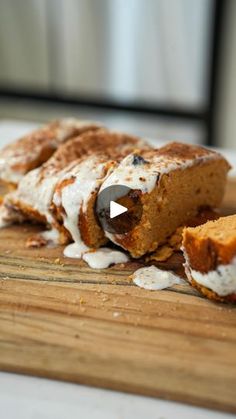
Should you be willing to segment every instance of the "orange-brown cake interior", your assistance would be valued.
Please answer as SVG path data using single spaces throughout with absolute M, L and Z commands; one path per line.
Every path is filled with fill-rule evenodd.
M 192 269 L 204 273 L 214 270 L 219 265 L 229 264 L 236 255 L 236 215 L 230 215 L 232 216 L 222 217 L 215 221 L 210 221 L 200 226 L 193 228 L 185 228 L 183 234 L 183 246 L 189 263 Z
M 61 234 L 62 243 L 68 242 L 70 235 L 65 229 L 62 222 L 61 211 L 63 214 L 63 208 L 56 208 L 52 204 L 53 192 L 59 192 L 65 185 L 63 178 L 63 174 L 69 180 L 71 171 L 75 165 L 85 162 L 89 156 L 98 156 L 101 154 L 105 155 L 104 166 L 111 160 L 111 156 L 117 160 L 121 158 L 127 153 L 129 153 L 137 147 L 141 146 L 148 147 L 138 138 L 125 134 L 114 132 L 110 132 L 104 128 L 96 131 L 84 133 L 79 136 L 67 141 L 65 144 L 61 145 L 51 158 L 38 169 L 30 172 L 22 179 L 16 192 L 8 198 L 7 202 L 8 206 L 16 209 L 23 213 L 26 219 L 34 219 L 38 221 L 47 223 L 51 226 L 52 222 L 50 212 L 58 219 L 58 224 Z M 90 227 L 85 227 L 85 221 L 83 231 L 92 232 Z M 95 232 L 101 228 L 96 224 Z M 87 220 L 86 214 L 82 214 L 84 220 Z M 98 237 L 95 233 L 92 237 Z
M 77 157 L 76 161 L 72 163 L 71 168 L 81 163 L 85 160 L 84 156 L 96 156 L 99 162 L 104 164 L 104 177 L 110 169 L 126 155 L 132 152 L 138 147 L 151 148 L 138 138 L 122 133 L 101 130 L 94 133 L 88 133 L 83 136 L 82 148 L 79 138 L 67 143 L 65 148 L 70 149 L 69 154 Z M 87 205 L 86 211 L 81 210 L 78 214 L 78 226 L 82 238 L 88 247 L 98 247 L 107 242 L 107 240 L 97 220 L 94 209 L 98 189 L 92 193 Z M 63 243 L 68 242 L 70 236 L 63 225 L 63 214 L 64 210 L 61 206 L 57 207 L 52 203 L 52 211 L 58 222 L 57 226 L 60 230 L 61 234 L 60 236 Z M 75 181 L 74 176 L 68 178 L 68 173 L 67 179 L 59 181 L 55 189 L 55 193 L 61 195 L 64 187 Z M 54 154 L 53 159 L 57 160 L 59 153 L 63 151 L 62 148 Z M 61 158 L 58 158 L 58 164 L 61 165 Z M 102 178 L 99 180 L 102 182 Z M 79 179 L 79 171 L 78 176 Z
M 201 147 L 178 143 L 171 143 L 157 150 L 148 150 L 141 153 L 141 156 L 146 163 L 147 168 L 150 161 L 157 174 L 157 179 L 155 187 L 148 193 L 144 191 L 141 199 L 143 206 L 143 215 L 139 224 L 131 231 L 125 234 L 108 236 L 111 240 L 120 245 L 130 252 L 133 257 L 139 257 L 146 253 L 154 250 L 168 238 L 175 230 L 179 226 L 184 224 L 199 211 L 202 207 L 209 207 L 214 208 L 219 206 L 223 197 L 227 173 L 230 167 L 228 163 L 222 156 Z M 159 158 L 162 158 L 160 165 Z

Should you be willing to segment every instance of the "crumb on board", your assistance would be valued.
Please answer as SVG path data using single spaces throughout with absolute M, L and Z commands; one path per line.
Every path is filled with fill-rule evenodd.
M 126 264 L 124 263 L 120 263 L 119 266 L 120 268 L 124 268 Z
M 182 226 L 177 228 L 175 232 L 170 236 L 166 243 L 165 243 L 161 246 L 160 246 L 152 253 L 146 256 L 145 261 L 146 262 L 153 261 L 160 262 L 164 262 L 170 258 L 174 252 L 179 251 L 181 247 L 182 241 L 182 232 L 184 227 Z
M 37 248 L 44 247 L 47 243 L 45 239 L 41 236 L 38 234 L 36 235 L 34 235 L 27 238 L 26 243 L 26 248 Z
M 146 262 L 152 261 L 161 262 L 168 260 L 171 255 L 175 252 L 181 250 L 183 230 L 185 226 L 179 226 L 175 231 L 167 240 L 163 245 L 158 247 L 154 252 L 146 256 L 145 261 Z M 187 223 L 185 225 L 198 225 L 205 222 L 209 219 L 216 219 L 216 214 L 212 211 L 204 211 L 202 210 L 199 214 Z
M 58 264 L 63 267 L 65 266 L 65 265 L 60 258 L 56 258 L 54 261 L 54 264 Z
M 85 301 L 83 297 L 80 297 L 79 302 L 81 304 L 85 304 Z

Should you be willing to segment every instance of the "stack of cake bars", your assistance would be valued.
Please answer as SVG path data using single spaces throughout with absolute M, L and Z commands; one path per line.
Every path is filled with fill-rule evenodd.
M 111 131 L 94 122 L 71 119 L 64 119 L 51 123 L 6 147 L 0 153 L 0 177 L 2 194 L 1 217 L 1 225 L 5 226 L 14 223 L 29 220 L 45 224 L 48 232 L 33 238 L 29 244 L 33 246 L 45 245 L 50 241 L 64 245 L 72 242 L 79 243 L 82 249 L 97 248 L 104 245 L 109 240 L 129 252 L 132 257 L 137 258 L 156 249 L 160 245 L 180 226 L 204 207 L 215 208 L 219 206 L 223 197 L 227 174 L 230 167 L 227 161 L 219 154 L 202 147 L 173 142 L 157 149 L 151 147 L 141 139 L 127 134 Z M 127 186 L 138 193 L 143 209 L 141 220 L 131 231 L 121 234 L 110 233 L 102 230 L 94 210 L 98 194 L 107 187 L 113 185 L 122 185 Z

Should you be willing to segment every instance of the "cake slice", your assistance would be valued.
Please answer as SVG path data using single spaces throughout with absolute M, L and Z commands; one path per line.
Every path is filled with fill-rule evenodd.
M 121 154 L 123 156 L 144 142 L 139 139 L 122 133 L 110 132 L 103 129 L 92 132 L 84 133 L 62 145 L 46 163 L 40 167 L 28 173 L 20 182 L 17 191 L 8 195 L 4 201 L 4 206 L 8 208 L 14 218 L 15 214 L 19 212 L 24 215 L 25 219 L 30 219 L 47 224 L 52 227 L 55 221 L 55 215 L 59 216 L 60 222 L 59 209 L 55 212 L 55 207 L 51 209 L 54 191 L 57 185 L 57 190 L 65 188 L 65 178 L 67 183 L 79 178 L 80 166 L 76 167 L 83 162 L 86 167 L 89 156 L 98 156 L 102 154 L 106 156 L 106 160 L 110 160 L 112 155 L 116 157 Z M 70 232 L 67 234 L 61 234 L 62 241 L 67 242 L 66 237 L 70 237 Z M 93 177 L 93 174 L 87 171 L 87 176 Z M 62 227 L 61 233 L 66 230 Z M 70 177 L 73 180 L 69 181 Z M 72 195 L 71 199 L 75 198 Z
M 125 156 L 132 150 L 144 146 L 144 142 L 140 138 L 126 134 L 101 128 L 95 132 L 88 132 L 71 139 L 64 144 L 60 146 L 53 156 L 42 167 L 40 171 L 40 178 L 47 178 L 60 171 L 66 167 L 67 165 L 76 160 L 85 158 L 90 155 L 98 153 L 102 154 L 105 150 L 109 155 L 116 154 L 121 146 Z
M 236 215 L 222 217 L 215 221 L 210 221 L 200 226 L 193 228 L 185 228 L 183 234 L 183 244 L 182 246 L 185 258 L 185 271 L 190 284 L 199 290 L 202 294 L 211 299 L 226 302 L 236 303 Z
M 42 164 L 49 159 L 61 143 L 85 131 L 101 128 L 101 125 L 90 121 L 84 121 L 71 118 L 67 118 L 56 121 L 54 121 L 28 134 L 3 148 L 0 152 L 0 179 L 2 194 L 16 187 L 20 180 L 26 173 Z
M 137 154 L 131 154 L 125 158 L 121 162 L 111 175 L 107 177 L 101 187 L 100 192 L 109 186 L 121 184 L 139 192 L 143 210 L 142 217 L 139 223 L 129 232 L 122 234 L 118 234 L 106 232 L 106 236 L 113 242 L 129 251 L 132 256 L 136 258 L 154 250 L 166 240 L 179 226 L 183 225 L 203 207 L 215 208 L 219 206 L 223 197 L 227 173 L 230 167 L 227 161 L 219 154 L 201 147 L 174 142 L 155 150 L 144 150 Z
M 110 160 L 108 155 L 104 154 L 89 155 L 85 160 L 75 162 L 58 182 L 55 188 L 52 200 L 51 210 L 54 220 L 51 226 L 58 231 L 60 235 L 60 244 L 66 244 L 72 241 L 80 245 L 83 250 L 85 246 L 83 244 L 85 239 L 88 247 L 98 247 L 106 243 L 108 239 L 105 236 L 103 231 L 97 221 L 94 210 L 97 193 L 102 182 L 106 176 L 116 165 L 116 161 Z M 115 156 L 115 149 L 112 154 Z
M 94 248 L 100 247 L 108 241 L 97 219 L 95 212 L 95 205 L 97 194 L 102 183 L 108 174 L 112 172 L 120 160 L 126 155 L 139 146 L 150 148 L 142 140 L 122 134 L 112 132 L 106 135 L 107 143 L 103 144 L 102 151 L 99 148 L 85 159 L 80 159 L 74 162 L 64 175 L 58 182 L 55 188 L 51 206 L 51 210 L 54 215 L 54 225 L 60 232 L 60 242 L 64 244 L 72 240 L 78 243 L 80 241 L 86 242 L 86 246 Z M 57 225 L 55 223 L 56 219 Z

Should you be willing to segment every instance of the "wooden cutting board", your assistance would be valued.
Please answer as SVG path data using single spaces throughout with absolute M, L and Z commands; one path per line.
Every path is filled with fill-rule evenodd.
M 25 240 L 33 231 L 37 231 L 38 227 L 21 226 L 0 230 L 0 370 L 11 371 L 70 381 L 180 401 L 213 408 L 236 412 L 236 307 L 213 303 L 203 298 L 187 284 L 175 286 L 167 290 L 152 292 L 138 288 L 127 277 L 139 264 L 135 262 L 123 267 L 116 267 L 101 271 L 90 270 L 83 262 L 62 258 L 62 248 L 29 250 L 25 246 Z M 236 212 L 236 182 L 231 181 L 228 186 L 224 207 L 224 212 Z M 179 269 L 181 257 L 177 254 L 161 266 L 166 268 Z

